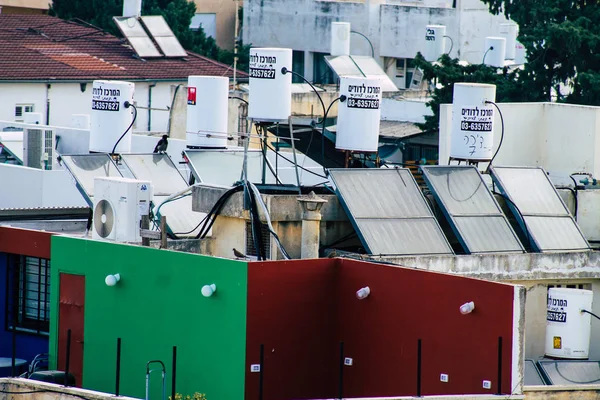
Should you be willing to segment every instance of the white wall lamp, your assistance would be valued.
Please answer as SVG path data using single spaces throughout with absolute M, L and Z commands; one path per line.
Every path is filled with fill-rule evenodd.
M 356 292 L 356 297 L 360 300 L 366 299 L 370 294 L 370 288 L 367 286 L 360 289 Z
M 216 291 L 216 284 L 212 284 L 208 285 L 204 285 L 201 290 L 202 295 L 207 298 L 212 296 Z
M 475 309 L 475 305 L 473 301 L 469 302 L 468 302 L 460 306 L 460 310 L 461 314 L 465 315 L 470 313 Z
M 120 275 L 118 272 L 117 274 L 111 275 L 107 275 L 105 279 L 105 284 L 110 287 L 115 286 L 120 280 Z

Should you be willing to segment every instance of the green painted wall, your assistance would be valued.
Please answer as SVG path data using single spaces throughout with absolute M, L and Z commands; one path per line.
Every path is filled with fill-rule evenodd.
M 143 398 L 145 394 L 145 365 L 148 360 L 159 359 L 167 365 L 167 394 L 171 393 L 172 346 L 177 345 L 177 392 L 191 394 L 196 391 L 206 393 L 209 400 L 238 400 L 244 397 L 247 278 L 247 263 L 237 261 L 149 248 L 74 238 L 56 236 L 52 238 L 51 314 L 50 351 L 52 364 L 56 366 L 58 319 L 59 273 L 86 275 L 83 387 L 114 394 L 115 381 L 116 340 L 122 337 L 121 394 Z M 151 399 L 160 399 L 160 374 L 152 376 Z M 217 284 L 217 292 L 209 299 L 201 295 L 201 286 L 211 283 Z M 114 287 L 105 286 L 104 280 L 107 275 L 121 273 L 121 281 Z

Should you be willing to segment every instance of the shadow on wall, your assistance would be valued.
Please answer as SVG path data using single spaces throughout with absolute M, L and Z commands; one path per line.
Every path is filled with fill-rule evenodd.
M 393 266 L 341 259 L 320 259 L 285 262 L 250 263 L 248 273 L 247 349 L 245 398 L 256 398 L 260 390 L 261 373 L 251 372 L 251 365 L 260 364 L 260 348 L 264 344 L 262 388 L 264 400 L 312 398 L 363 397 L 498 393 L 498 338 L 502 337 L 501 393 L 511 393 L 514 286 Z M 422 343 L 420 394 L 417 388 L 418 340 Z M 464 315 L 459 311 L 461 304 L 474 301 L 475 311 Z M 369 286 L 370 294 L 363 300 L 357 299 L 357 290 Z M 489 388 L 483 388 L 484 381 L 490 381 Z M 340 342 L 343 342 L 343 359 L 341 353 Z

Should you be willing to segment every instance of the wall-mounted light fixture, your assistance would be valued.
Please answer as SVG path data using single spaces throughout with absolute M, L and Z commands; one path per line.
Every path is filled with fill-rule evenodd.
M 360 300 L 366 299 L 370 294 L 370 288 L 367 286 L 360 289 L 356 292 L 356 297 Z
M 475 309 L 475 305 L 473 301 L 471 301 L 460 306 L 460 313 L 464 315 L 470 313 Z
M 216 289 L 216 284 L 212 284 L 208 285 L 204 285 L 201 290 L 202 295 L 205 297 L 211 297 L 215 292 L 217 288 Z
M 118 272 L 117 274 L 111 275 L 107 275 L 105 279 L 105 283 L 106 285 L 111 287 L 116 285 L 120 280 L 120 275 Z

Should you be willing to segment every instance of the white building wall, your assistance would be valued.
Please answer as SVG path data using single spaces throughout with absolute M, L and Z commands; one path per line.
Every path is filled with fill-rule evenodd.
M 48 85 L 44 83 L 0 83 L 0 121 L 15 121 L 15 106 L 19 104 L 34 104 L 34 112 L 41 112 L 43 124 L 47 121 L 46 116 L 48 103 L 50 108 L 49 125 L 53 126 L 70 127 L 72 123 L 72 115 L 77 114 L 91 114 L 91 104 L 92 82 L 87 82 L 84 87 L 78 83 L 52 83 Z M 163 132 L 167 131 L 169 115 L 169 111 L 152 110 L 151 115 L 151 126 L 148 130 L 148 109 L 138 109 L 138 115 L 134 130 L 144 132 L 149 130 Z M 152 95 L 151 107 L 165 109 L 171 106 L 173 87 L 178 84 L 186 84 L 182 82 L 158 82 L 152 89 Z M 135 82 L 135 90 L 134 99 L 139 106 L 148 107 L 149 103 L 148 99 L 150 83 L 144 82 Z
M 454 43 L 451 55 L 472 63 L 482 63 L 486 36 L 498 36 L 500 32 L 500 24 L 507 22 L 506 18 L 502 15 L 495 16 L 489 13 L 487 5 L 478 0 L 459 0 L 457 10 L 451 7 L 453 1 L 439 0 L 429 0 L 422 2 L 400 1 L 379 1 L 349 2 L 302 0 L 244 0 L 243 41 L 257 47 L 285 47 L 303 51 L 329 53 L 330 45 L 330 25 L 332 21 L 350 22 L 352 29 L 368 36 L 374 47 L 376 57 L 414 58 L 417 52 L 423 50 L 425 39 L 425 25 L 430 24 L 442 24 L 447 26 L 447 35 L 451 37 Z M 371 51 L 367 41 L 358 35 L 351 34 L 351 54 L 360 55 L 370 55 Z M 312 71 L 312 62 L 305 57 L 305 63 L 311 64 L 304 68 Z M 449 40 L 447 45 L 448 51 L 450 46 Z
M 503 113 L 505 129 L 503 144 L 493 164 L 497 165 L 538 166 L 545 168 L 555 183 L 570 184 L 569 174 L 576 172 L 588 172 L 600 178 L 600 107 L 547 103 L 503 103 L 498 105 Z M 452 105 L 440 105 L 440 164 L 447 164 L 449 156 L 452 114 Z M 494 130 L 494 147 L 498 146 L 501 136 L 501 125 L 500 120 L 497 115 Z
M 47 102 L 46 83 L 0 83 L 0 120 L 11 121 L 15 121 L 15 106 L 19 104 L 34 104 L 34 112 L 38 112 L 42 114 L 42 121 L 46 122 L 46 106 Z

